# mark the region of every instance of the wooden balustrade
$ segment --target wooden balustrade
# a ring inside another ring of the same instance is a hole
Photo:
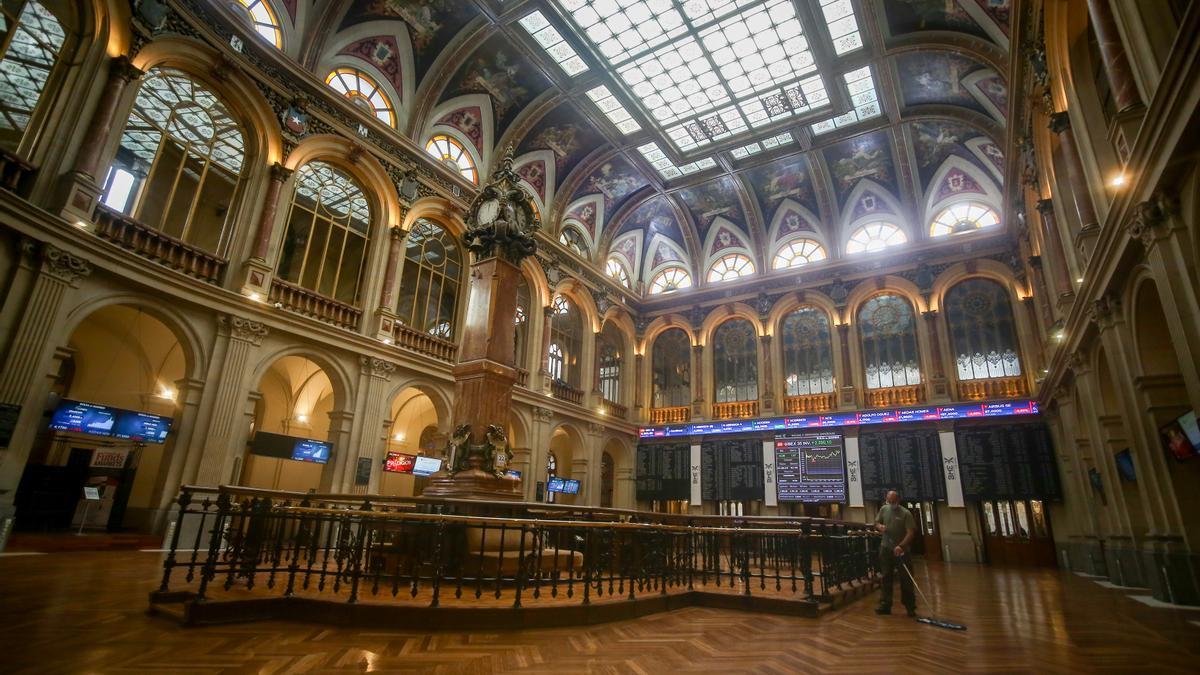
[[[759,402],[755,400],[753,401],[744,401],[725,403],[714,403],[712,407],[712,419],[748,418],[757,416],[759,411]]]
[[[835,408],[835,394],[831,392],[815,394],[792,396],[784,398],[784,412],[788,414],[825,412]]]
[[[291,283],[278,279],[273,279],[269,291],[270,302],[290,311],[310,317],[345,329],[356,330],[362,313],[359,309]]]
[[[959,399],[964,400],[978,400],[1012,398],[1027,396],[1029,392],[1026,377],[1016,377],[994,378],[989,379],[958,381]]]
[[[516,369],[517,375],[516,385],[521,387],[528,388],[529,384],[529,373],[528,369],[518,368]]]
[[[94,233],[99,237],[157,263],[209,283],[218,284],[227,265],[227,261],[190,244],[147,226],[121,213],[99,204],[94,217]]]
[[[456,357],[457,347],[456,343],[446,340],[412,328],[397,321],[394,328],[394,339],[397,346],[417,352],[445,362],[453,363]],[[527,381],[528,373],[526,372],[525,376]]]
[[[601,402],[601,407],[604,414],[613,417],[620,419],[627,419],[628,410],[626,406],[620,404],[605,398]]]
[[[691,410],[690,406],[677,406],[679,407],[651,408],[650,413],[650,420],[651,424],[661,424],[682,423],[690,420]]]
[[[24,189],[29,183],[29,179],[38,168],[18,156],[5,150],[0,149],[0,188],[23,195]]]
[[[891,407],[917,404],[925,400],[925,392],[923,384],[865,390],[866,402],[866,407]]]
[[[583,391],[574,387],[561,380],[552,380],[551,387],[551,391],[553,396],[558,399],[577,404],[582,404],[583,396]]]

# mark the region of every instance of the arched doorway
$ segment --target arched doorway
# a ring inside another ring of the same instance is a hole
[[[416,476],[413,472],[416,456],[440,456],[446,442],[445,434],[440,432],[438,411],[432,399],[423,391],[415,387],[407,387],[399,392],[393,400],[389,415],[389,422],[384,469],[380,480],[378,493],[385,496],[409,497],[419,495],[427,481],[424,477]]]
[[[585,493],[585,475],[576,475],[575,460],[585,456],[585,447],[582,436],[576,429],[569,425],[561,425],[555,429],[551,436],[548,454],[554,458],[554,471],[553,475],[568,480],[575,480],[579,482],[578,492],[574,494],[554,493],[549,490],[551,474],[549,460],[545,468],[546,484],[545,500],[549,502],[568,504],[583,504],[588,497]]]
[[[301,492],[320,489],[324,471],[333,469],[327,464],[335,452],[344,452],[348,449],[332,447],[331,413],[337,410],[333,384],[326,370],[305,355],[288,355],[275,360],[264,373],[253,396],[256,400],[251,438],[243,462],[239,484],[248,487]]]

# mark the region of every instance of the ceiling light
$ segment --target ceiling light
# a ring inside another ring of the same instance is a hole
[[[1053,339],[1060,342],[1065,339],[1065,331],[1061,330],[1055,331],[1052,335]]]
[[[1119,188],[1124,186],[1127,182],[1127,178],[1123,173],[1115,175],[1110,181],[1110,186],[1114,188]]]
[[[1084,278],[1083,277],[1079,277],[1075,279],[1077,284],[1081,284],[1084,282]]]
[[[402,432],[396,432],[393,436],[393,441],[398,442],[403,442],[405,439],[405,434]]]
[[[305,414],[297,414],[296,417],[296,421],[297,421],[301,423],[307,423],[308,421],[308,416]]]
[[[256,302],[261,301],[261,295],[257,292],[250,292],[247,296],[249,299]]]

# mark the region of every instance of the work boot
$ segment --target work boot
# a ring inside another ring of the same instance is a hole
[[[875,613],[879,615],[890,615],[891,612],[890,607],[879,606],[875,609]]]

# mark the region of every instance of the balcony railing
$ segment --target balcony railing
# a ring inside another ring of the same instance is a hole
[[[35,173],[38,168],[16,155],[4,150],[0,150],[0,188],[23,195],[23,188],[27,187],[29,177]]]
[[[650,413],[650,422],[653,424],[666,424],[687,422],[690,418],[691,412],[690,406],[677,406],[679,407],[651,408]]]
[[[601,406],[602,410],[605,415],[621,419],[627,419],[628,410],[626,406],[620,404],[605,398],[601,402]]]
[[[887,407],[907,405],[912,405],[922,402],[925,398],[924,384],[865,390],[866,407]]]
[[[835,393],[824,393],[785,397],[784,402],[784,411],[788,414],[816,413],[830,411],[835,407]]]
[[[394,336],[396,345],[431,357],[439,360],[452,363],[456,360],[457,344],[449,341],[412,328],[396,321],[394,329]]]
[[[96,235],[149,260],[212,284],[218,284],[228,261],[143,224],[101,204],[97,208],[94,220],[94,231]]]
[[[577,404],[582,404],[583,396],[583,391],[572,386],[564,381],[555,379],[551,383],[551,391],[553,396],[558,399]]]
[[[529,372],[527,369],[517,368],[517,376],[516,385],[521,387],[528,388],[529,382]]]
[[[352,306],[279,279],[273,279],[269,291],[269,301],[280,305],[285,309],[343,328],[351,330],[357,329],[362,311]]]
[[[744,401],[724,403],[714,403],[712,409],[712,415],[713,419],[748,418],[757,416],[759,411],[759,402],[755,400],[753,401]]]
[[[959,399],[966,400],[980,400],[1023,397],[1028,395],[1028,387],[1025,377],[1013,377],[958,381]]]

